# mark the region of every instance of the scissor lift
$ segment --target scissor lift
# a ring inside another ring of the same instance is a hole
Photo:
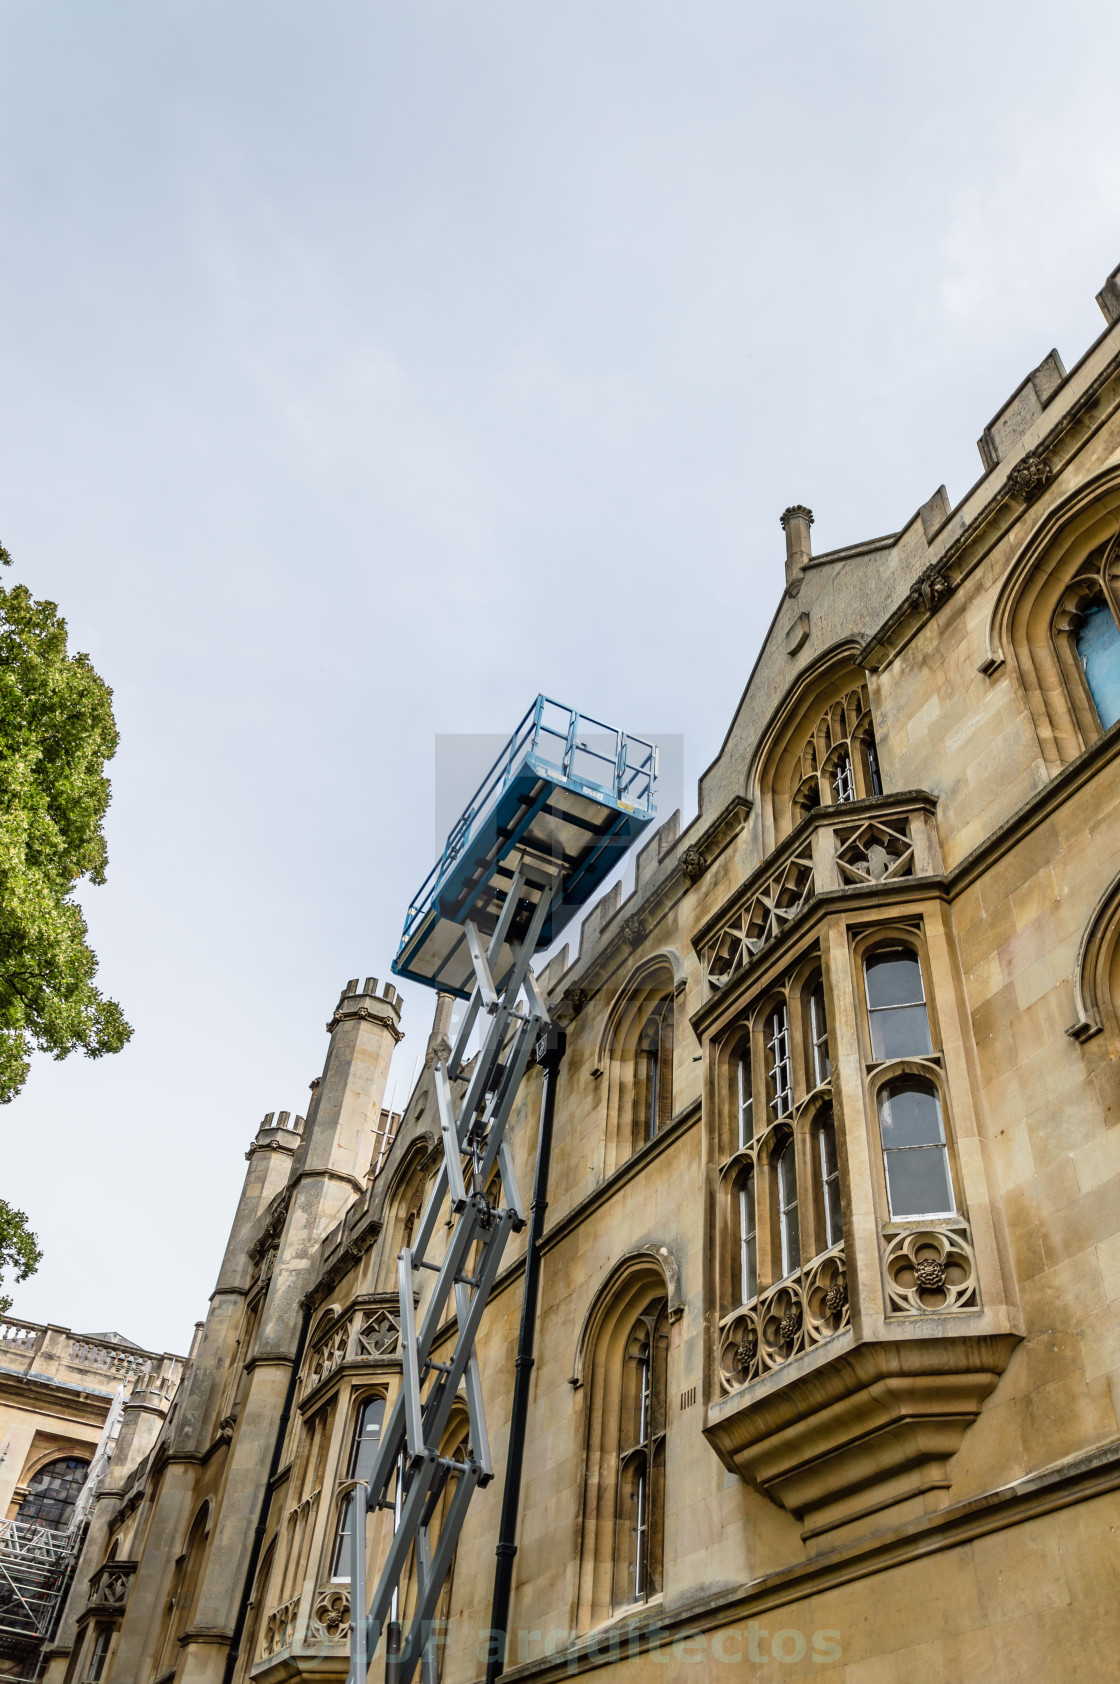
[[[521,1080],[550,1021],[529,967],[593,893],[654,816],[657,749],[539,695],[448,837],[444,852],[408,912],[394,972],[469,1001],[450,1057],[433,1068],[444,1158],[412,1244],[398,1256],[403,1378],[367,1479],[353,1482],[351,1684],[365,1684],[371,1658],[384,1632],[387,1684],[408,1684],[420,1664],[424,1684],[436,1684],[438,1641],[433,1622],[471,1496],[493,1478],[475,1340],[509,1235],[527,1222],[504,1133]],[[366,1514],[371,1507],[394,1514],[394,1531],[366,1618],[360,1612],[366,1579]],[[440,1455],[453,1404],[464,1397],[471,1427],[464,1461]],[[412,1554],[417,1599],[404,1640],[397,1593]],[[429,1258],[444,1200],[449,1200],[453,1226],[441,1257]],[[424,1270],[435,1276],[420,1325],[416,1325],[417,1284]],[[451,1349],[433,1357],[437,1333],[452,1313],[457,1327]],[[429,1530],[449,1480],[457,1480],[433,1545]],[[466,1056],[477,1024],[482,1032],[475,1059]],[[457,1105],[452,1082],[464,1083]]]

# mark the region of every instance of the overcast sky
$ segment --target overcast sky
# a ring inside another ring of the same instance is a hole
[[[25,1094],[0,1113],[0,1193],[27,1211],[47,1253],[37,1278],[15,1289],[15,1313],[183,1352],[212,1287],[252,1133],[265,1110],[302,1110],[327,1046],[323,1027],[348,976],[387,975],[407,903],[431,863],[435,735],[508,730],[540,689],[631,730],[685,734],[686,809],[726,727],[782,588],[782,508],[810,503],[817,551],[897,529],[944,480],[955,503],[978,476],[981,427],[1053,344],[1071,365],[1104,326],[1093,297],[1120,256],[1115,88],[1120,12],[1100,0],[909,4],[893,0],[188,0],[0,0],[0,536],[32,591],[59,601],[73,637],[113,688],[122,744],[112,769],[109,885],[84,894],[104,986],[136,1029],[125,1053],[99,1062],[36,1060]],[[405,1084],[430,1024],[431,997],[410,988],[396,1071]]]

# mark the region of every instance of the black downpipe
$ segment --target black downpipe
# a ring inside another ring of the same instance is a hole
[[[231,1684],[240,1653],[251,1595],[265,1535],[272,1496],[272,1483],[278,1470],[296,1391],[312,1313],[309,1307],[304,1309],[282,1411],[279,1421],[257,1523],[254,1531],[243,1589],[225,1666],[222,1684]]]
[[[508,1648],[508,1625],[526,1433],[538,1303],[542,1235],[546,1210],[558,1070],[567,1044],[563,1031],[549,1030],[537,1044],[537,1058],[544,1071],[544,1087],[525,1264],[525,1278],[512,1403],[509,1443],[496,1560],[490,1630],[490,1651],[485,1684],[493,1684],[504,1669]]]

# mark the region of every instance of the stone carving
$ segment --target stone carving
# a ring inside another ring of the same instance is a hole
[[[930,1227],[903,1232],[891,1240],[885,1252],[884,1265],[890,1311],[898,1313],[940,1313],[951,1310],[980,1308],[975,1257],[966,1234],[958,1229]]]
[[[1053,478],[1053,469],[1045,459],[1036,452],[1030,450],[1009,471],[1007,479],[1008,488],[1017,496],[1028,502],[1040,494]]]
[[[851,825],[837,825],[835,833],[837,847],[836,866],[841,886],[859,883],[878,883],[885,880],[915,875],[914,851],[909,822],[905,817],[893,817],[886,821],[875,819]]]
[[[635,913],[628,916],[623,922],[621,927],[623,935],[632,947],[637,947],[644,938],[646,932],[644,921],[640,915]]]
[[[326,1378],[345,1360],[349,1341],[349,1328],[345,1323],[336,1327],[320,1344],[313,1354],[308,1379],[309,1390]]]
[[[806,1272],[804,1296],[810,1341],[815,1343],[832,1336],[850,1325],[850,1306],[842,1245],[811,1263]]]
[[[703,875],[707,868],[707,861],[699,848],[690,845],[682,850],[679,859],[682,870],[689,883],[694,883]]]
[[[102,1566],[92,1578],[89,1606],[96,1609],[116,1612],[122,1610],[126,1603],[132,1578],[135,1572],[135,1563],[110,1562]]]
[[[349,1591],[332,1586],[321,1588],[316,1598],[313,1611],[313,1620],[316,1626],[322,1630],[328,1641],[341,1643],[348,1642],[350,1633],[350,1598]]]
[[[363,1315],[357,1338],[358,1353],[363,1356],[373,1358],[388,1356],[395,1350],[399,1339],[399,1319],[386,1309],[380,1307]]]
[[[710,945],[706,954],[708,982],[715,987],[723,987],[746,966],[754,955],[776,938],[814,895],[814,880],[811,850],[807,845],[777,871],[723,929]]]
[[[850,1309],[842,1243],[808,1264],[802,1271],[764,1292],[754,1304],[737,1309],[725,1322],[721,1331],[720,1364],[722,1387],[727,1393],[781,1367],[795,1356],[832,1337],[850,1325]]]
[[[270,1656],[290,1647],[294,1640],[299,1598],[297,1594],[271,1612],[266,1618],[262,1648],[262,1658]]]

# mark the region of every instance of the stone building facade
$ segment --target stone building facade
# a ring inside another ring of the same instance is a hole
[[[746,1676],[947,1684],[1113,1676],[1120,1622],[1120,753],[1120,271],[1099,295],[1107,328],[1071,371],[1051,352],[982,431],[982,477],[955,508],[941,487],[899,533],[814,556],[807,508],[785,511],[786,568],[771,629],[686,830],[671,818],[638,854],[633,894],[606,894],[540,980],[564,1032],[505,1677],[534,1684],[592,1671],[633,1680]],[[279,1684],[302,1675],[343,1680],[350,1609],[345,1482],[375,1437],[400,1379],[395,1257],[411,1235],[439,1154],[431,1069],[446,1054],[451,1002],[439,1000],[423,1072],[393,1135],[381,1106],[401,1000],[372,980],[344,988],[305,1124],[267,1118],[251,1147],[244,1190],[210,1309],[171,1416],[90,1533],[89,1584],[113,1562],[128,1581],[100,1667],[112,1684]],[[498,1479],[475,1497],[441,1606],[441,1680],[461,1684],[483,1677],[524,1265],[523,1239],[513,1242],[481,1332],[480,1360]],[[525,1079],[511,1143],[523,1190],[532,1182],[542,1073]],[[58,1684],[92,1681],[93,1620],[79,1613],[53,1665]],[[392,1518],[370,1520],[371,1582]],[[444,1453],[462,1442],[465,1414],[450,1423]]]
[[[85,1532],[95,1489],[112,1484],[108,1469],[119,1448],[126,1459],[140,1419],[148,1419],[150,1440],[166,1416],[183,1368],[182,1357],[147,1351],[117,1333],[76,1334],[66,1327],[4,1316],[0,1318],[0,1680],[29,1680],[38,1677]]]

